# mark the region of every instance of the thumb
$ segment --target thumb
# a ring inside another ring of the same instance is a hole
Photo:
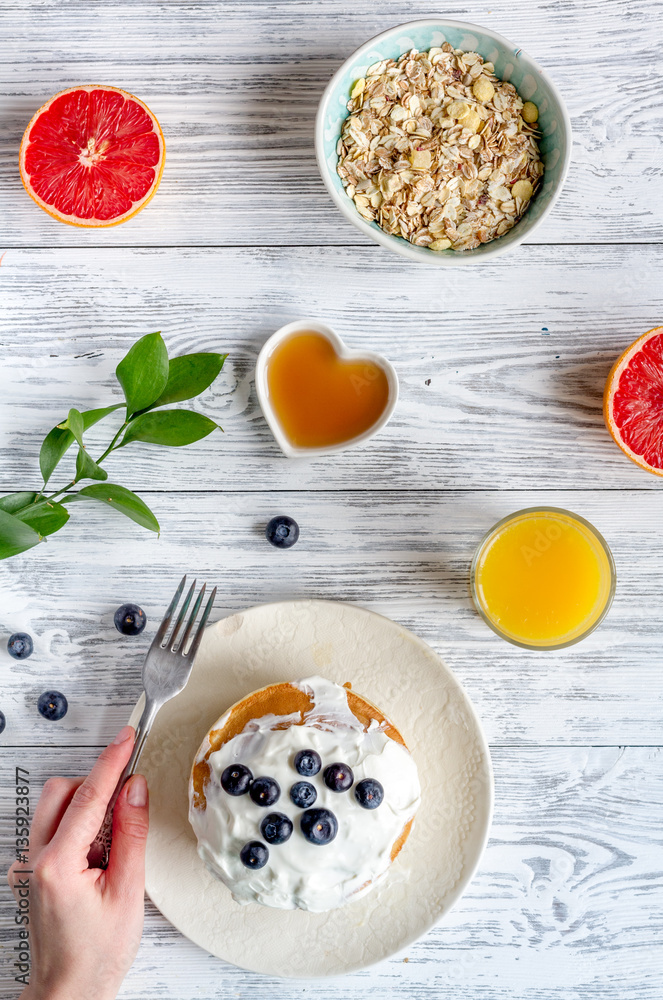
[[[113,824],[112,839],[107,875],[112,891],[126,898],[137,896],[142,897],[144,893],[145,873],[145,852],[149,821],[147,784],[144,775],[134,775],[126,783],[116,803],[113,814]]]

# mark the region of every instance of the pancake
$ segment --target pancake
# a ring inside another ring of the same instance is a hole
[[[416,767],[399,730],[376,706],[351,690],[316,676],[299,681],[271,685],[251,693],[232,707],[210,729],[196,755],[191,772],[189,819],[198,840],[198,853],[211,872],[223,881],[239,903],[257,902],[267,906],[324,912],[364,895],[380,882],[408,839],[421,794]],[[312,763],[320,768],[311,774],[301,768]],[[293,786],[304,783],[309,786],[300,793]],[[302,796],[314,796],[314,801],[302,801]]]

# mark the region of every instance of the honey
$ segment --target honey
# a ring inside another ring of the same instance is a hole
[[[332,343],[322,334],[312,331],[294,332],[278,344],[268,359],[266,369],[267,386],[270,403],[283,432],[292,444],[301,448],[328,447],[354,439],[372,428],[385,410],[389,401],[389,383],[384,369],[368,359],[344,359],[339,357]]]

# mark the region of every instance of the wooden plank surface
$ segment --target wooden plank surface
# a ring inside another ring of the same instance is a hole
[[[497,804],[491,840],[476,877],[466,894],[441,924],[405,952],[370,970],[328,981],[283,981],[244,972],[217,960],[183,939],[149,903],[144,938],[136,961],[120,995],[123,1000],[158,998],[165,1000],[209,1000],[213,997],[251,997],[258,1000],[307,996],[351,1000],[363,995],[371,1000],[476,997],[485,1000],[539,1000],[619,1000],[636,996],[641,1000],[659,1000],[663,960],[660,941],[663,925],[659,903],[663,882],[660,869],[661,830],[654,811],[663,805],[663,755],[652,748],[498,748],[493,755],[496,774]],[[35,748],[21,747],[4,754],[0,762],[0,865],[8,865],[15,765],[30,769],[34,801],[41,783],[53,773],[78,774],[92,763],[95,751],[64,748],[51,751],[46,758]],[[16,941],[9,889],[1,887],[0,940],[8,951]],[[7,957],[0,967],[0,996],[15,997]]]
[[[390,26],[434,13],[429,5],[403,0],[308,3],[304,0],[171,3],[155,8],[142,0],[86,5],[75,0],[5,1],[0,39],[0,214],[4,246],[92,246],[369,244],[367,240],[338,214],[324,190],[315,165],[312,136],[316,105],[329,78],[347,56],[367,39]],[[640,243],[662,239],[663,207],[660,197],[660,135],[663,123],[657,88],[661,36],[659,0],[593,0],[547,5],[492,0],[489,5],[468,0],[450,14],[499,31],[539,62],[559,86],[574,124],[574,152],[568,183],[555,212],[533,236],[535,243]],[[152,204],[131,223],[99,233],[59,225],[37,209],[23,191],[16,164],[21,135],[34,112],[59,89],[92,81],[123,87],[147,102],[163,126],[168,152],[161,188]]]
[[[6,596],[0,617],[4,632],[24,630],[36,637],[36,653],[20,663],[0,649],[5,682],[4,711],[9,723],[3,738],[10,745],[108,742],[126,720],[140,692],[140,667],[146,648],[183,570],[220,586],[214,618],[261,602],[308,597],[348,601],[367,606],[404,624],[432,644],[467,687],[494,744],[660,744],[663,560],[659,547],[651,545],[660,530],[660,500],[657,492],[600,491],[347,493],[258,493],[143,494],[157,511],[163,530],[160,538],[94,503],[73,505],[70,523],[41,547],[0,565],[0,589]],[[616,599],[605,623],[581,644],[555,652],[531,652],[514,647],[495,636],[474,611],[469,594],[469,565],[482,534],[504,514],[540,502],[572,509],[596,524],[613,549],[618,575]],[[301,525],[300,541],[288,552],[273,549],[263,537],[264,525],[275,513],[290,513]],[[145,609],[150,623],[140,639],[119,637],[111,614],[124,601],[135,601]],[[35,699],[52,684],[70,698],[71,708],[62,724],[54,726],[36,716]]]
[[[200,489],[475,488],[623,488],[661,490],[663,480],[640,470],[615,447],[602,420],[602,392],[611,364],[634,338],[663,320],[663,288],[659,279],[663,246],[649,247],[522,247],[498,262],[443,274],[373,249],[345,248],[186,250],[68,250],[8,251],[0,268],[0,367],[4,420],[0,422],[0,445],[6,457],[0,468],[0,490],[38,486],[37,456],[42,437],[72,406],[95,407],[120,398],[113,370],[136,337],[160,328],[172,354],[198,350],[229,350],[230,358],[216,386],[193,405],[218,421],[226,431],[179,452],[141,444],[111,457],[110,475],[134,489]],[[389,426],[363,450],[347,452],[335,460],[293,461],[282,457],[259,410],[252,379],[257,353],[269,334],[285,322],[309,316],[328,322],[353,346],[381,351],[395,364],[401,381],[400,404]]]
[[[37,451],[44,435],[74,403],[87,408],[116,399],[115,366],[137,336],[160,328],[172,353],[227,349],[231,355],[217,384],[193,405],[219,421],[226,431],[178,451],[138,445],[112,457],[111,478],[137,490],[155,510],[164,528],[160,539],[106,510],[76,504],[69,526],[38,549],[0,565],[0,707],[7,717],[0,758],[0,869],[11,859],[13,767],[30,767],[34,793],[51,773],[81,773],[125,720],[138,695],[143,652],[181,571],[194,571],[220,585],[215,617],[264,601],[306,596],[353,601],[394,618],[426,639],[456,672],[479,711],[491,743],[496,775],[496,823],[477,878],[443,923],[407,952],[376,968],[325,983],[275,981],[226,966],[186,941],[149,903],[142,949],[121,994],[125,1000],[211,1000],[211,996],[395,1000],[658,1000],[661,992],[662,634],[661,481],[637,469],[616,449],[602,423],[600,395],[612,362],[639,334],[663,321],[660,68],[661,0],[466,3],[447,14],[498,30],[536,59],[560,87],[574,124],[574,149],[568,181],[557,207],[528,244],[496,262],[451,272],[408,263],[372,244],[341,218],[325,192],[315,164],[312,131],[317,101],[338,64],[373,33],[432,11],[413,1],[203,0],[198,4],[59,0],[5,0],[0,6],[0,454],[0,493],[38,485]],[[16,163],[21,134],[35,109],[62,87],[96,80],[127,88],[149,103],[165,130],[168,153],[162,185],[150,207],[126,225],[97,233],[59,225],[34,206],[22,189]],[[474,612],[468,592],[469,561],[482,532],[507,512],[537,503],[569,507],[594,522],[613,548],[619,577],[615,603],[603,626],[582,644],[550,655],[519,650],[496,638]],[[293,462],[281,457],[259,412],[252,377],[257,352],[280,324],[309,315],[327,321],[352,345],[380,351],[396,363],[402,394],[392,423],[368,448],[329,461]],[[13,1000],[13,903],[0,885],[0,999]],[[270,549],[261,533],[268,517],[283,511],[302,524],[301,542],[287,554]],[[112,626],[112,611],[127,599],[143,604],[150,622],[141,639],[123,639]],[[65,691],[72,707],[62,724],[48,724],[35,713],[36,697],[50,686]],[[35,635],[34,656],[20,665],[5,653],[3,636],[19,628]]]

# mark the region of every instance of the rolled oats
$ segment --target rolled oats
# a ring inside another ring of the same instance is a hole
[[[495,77],[493,63],[484,63],[479,53],[455,50],[448,43],[423,53],[412,49],[396,61],[389,59],[375,64],[353,86],[338,148],[338,174],[362,217],[388,232],[435,251],[472,249],[509,231],[524,213],[544,174],[537,141],[538,108],[531,101],[524,104],[513,86]]]

